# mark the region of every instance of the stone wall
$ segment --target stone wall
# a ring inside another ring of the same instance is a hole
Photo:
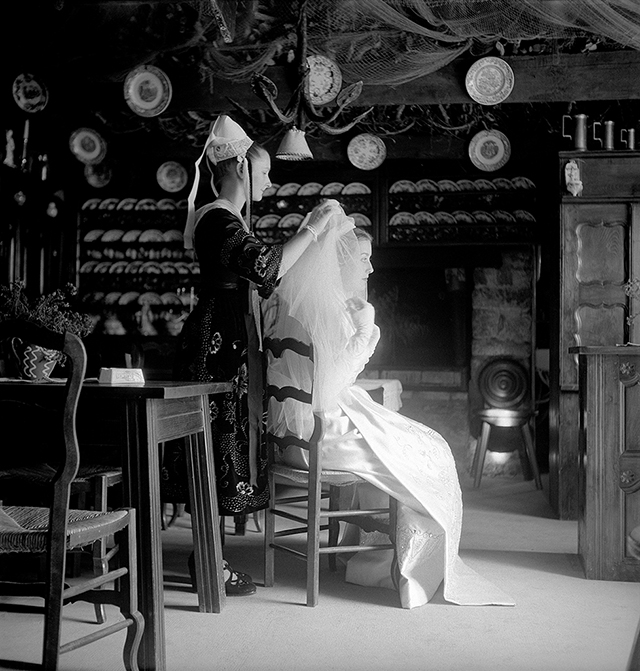
[[[469,427],[470,431],[469,454],[470,460],[475,450],[475,442],[480,430],[480,423],[475,414],[483,405],[477,385],[478,370],[491,357],[509,357],[517,359],[530,371],[532,351],[534,346],[535,302],[534,278],[535,260],[533,249],[504,252],[502,259],[502,265],[498,268],[476,268],[474,272],[474,286],[472,294],[472,349],[470,367],[469,400]],[[521,475],[518,453],[510,451],[520,438],[519,431],[515,429],[492,429],[489,446],[495,453],[488,452],[483,473],[486,475],[506,474]]]

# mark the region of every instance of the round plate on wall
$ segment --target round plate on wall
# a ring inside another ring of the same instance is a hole
[[[498,57],[486,57],[478,60],[469,68],[465,80],[466,89],[472,99],[483,105],[493,105],[503,102],[511,93],[514,83],[514,73],[508,63]]]
[[[19,107],[24,111],[30,113],[35,113],[44,109],[48,101],[48,91],[45,85],[40,82],[31,74],[25,73],[18,75],[13,83],[12,90],[14,100]]]
[[[352,138],[349,143],[347,149],[348,158],[352,165],[363,170],[371,170],[380,166],[384,161],[386,157],[386,147],[382,139],[372,134],[364,133]]]
[[[306,79],[305,88],[305,93],[310,102],[314,105],[323,105],[335,99],[342,87],[342,75],[339,66],[332,60],[322,55],[312,55],[307,58],[307,63],[309,67],[309,72]]]
[[[171,100],[172,94],[171,82],[165,73],[158,68],[150,65],[144,65],[136,68],[129,73],[124,84],[124,92],[125,100],[130,108],[138,115],[146,117],[152,117],[161,114],[168,106]]]
[[[88,128],[79,128],[71,135],[69,143],[72,152],[76,158],[87,165],[94,165],[101,162],[104,158],[107,150],[106,142],[103,139],[95,130]]]
[[[511,150],[509,141],[505,135],[499,131],[495,130],[487,130],[477,133],[472,139],[469,146],[469,155],[472,162],[479,169],[485,171],[494,171],[499,169],[507,163],[510,157]],[[491,186],[495,188],[493,184]]]

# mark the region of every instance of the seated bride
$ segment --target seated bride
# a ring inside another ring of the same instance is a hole
[[[347,561],[346,580],[357,584],[398,589],[402,608],[413,608],[427,603],[444,581],[443,599],[461,605],[514,605],[511,598],[463,563],[458,554],[462,521],[462,497],[453,455],[445,439],[433,430],[375,402],[366,391],[354,383],[374,351],[380,337],[373,306],[366,300],[368,275],[372,272],[370,235],[354,227],[353,220],[341,212],[282,279],[278,289],[264,305],[265,337],[278,338],[291,337],[314,344],[313,410],[322,420],[323,433],[320,442],[323,468],[350,471],[367,482],[359,487],[358,496],[361,507],[384,507],[391,495],[397,502],[396,550],[356,554]],[[276,384],[299,384],[305,375],[288,359],[269,361],[267,380]],[[281,435],[285,429],[304,436],[303,420],[288,409],[268,412],[269,430]],[[286,464],[299,468],[308,468],[305,451],[291,446],[279,456]]]

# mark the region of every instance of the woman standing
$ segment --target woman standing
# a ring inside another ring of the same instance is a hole
[[[189,212],[184,236],[186,249],[193,249],[200,268],[201,287],[197,306],[187,319],[181,335],[176,364],[176,379],[233,382],[233,391],[210,396],[210,402],[220,516],[245,514],[265,508],[268,504],[267,457],[259,438],[259,426],[262,413],[262,369],[260,359],[260,325],[258,296],[267,297],[272,293],[278,280],[317,237],[339,206],[336,201],[327,201],[314,209],[296,235],[284,244],[265,245],[252,234],[248,225],[251,201],[259,201],[269,185],[270,159],[268,153],[252,141],[240,126],[224,114],[214,123],[196,167],[196,176],[189,198]],[[163,475],[165,498],[187,501],[184,453],[172,449],[164,460]],[[225,563],[225,583],[227,596],[240,596],[252,594],[257,590],[247,575],[233,571]],[[199,182],[199,167],[204,157],[211,171],[211,186],[216,199],[195,211],[194,205]]]

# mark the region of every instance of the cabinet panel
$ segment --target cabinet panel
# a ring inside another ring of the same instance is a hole
[[[629,262],[631,242],[630,207],[624,203],[599,204],[595,203],[571,203],[562,206],[561,220],[563,235],[561,312],[562,316],[560,352],[560,383],[563,389],[578,389],[578,368],[577,357],[568,353],[568,347],[584,345],[611,345],[628,341],[628,300],[623,286],[629,280]]]

